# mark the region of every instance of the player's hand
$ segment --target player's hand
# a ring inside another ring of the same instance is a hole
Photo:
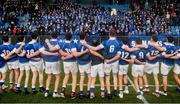
[[[63,56],[60,58],[63,60],[65,60],[65,57]]]
[[[147,62],[142,62],[142,65],[145,65],[146,63]]]
[[[49,39],[45,39],[45,42],[48,43],[49,41]]]
[[[80,43],[83,45],[87,44],[85,40],[81,40]]]
[[[106,63],[110,63],[110,60],[106,59],[105,61]]]

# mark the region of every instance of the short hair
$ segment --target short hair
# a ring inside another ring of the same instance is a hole
[[[84,40],[86,36],[85,32],[81,32],[79,35],[80,40]]]
[[[65,36],[66,41],[67,40],[71,40],[72,36],[72,34],[71,33],[67,33]]]
[[[33,39],[37,39],[38,35],[36,34],[32,34],[31,37]]]
[[[24,41],[24,37],[25,36],[21,35],[17,37],[18,42],[23,42]]]
[[[54,33],[51,35],[52,39],[56,39],[57,38],[57,34],[55,33]]]
[[[9,38],[8,35],[4,35],[2,38],[3,42],[9,42]]]
[[[174,38],[172,36],[168,36],[167,39],[167,40],[169,43],[173,43],[174,42]]]
[[[159,41],[158,40],[158,37],[155,35],[154,35],[150,38],[155,42]]]
[[[136,44],[142,44],[142,39],[137,39],[136,42]]]
[[[115,37],[116,36],[116,32],[115,28],[112,28],[109,33],[110,36]]]

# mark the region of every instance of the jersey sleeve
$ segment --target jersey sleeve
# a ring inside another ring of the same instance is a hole
[[[75,44],[70,44],[72,45],[71,48],[72,53],[73,52],[77,52],[77,46],[76,48]]]
[[[99,46],[102,48],[106,47],[105,46],[106,41],[103,41]]]

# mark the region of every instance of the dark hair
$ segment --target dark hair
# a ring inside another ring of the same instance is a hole
[[[137,39],[136,42],[136,44],[142,44],[142,39]]]
[[[150,38],[155,42],[159,41],[158,40],[158,37],[154,35]]]
[[[36,34],[32,34],[31,37],[33,39],[37,39],[38,35]]]
[[[128,41],[124,39],[122,40],[123,44],[128,45]]]
[[[67,33],[65,36],[66,41],[67,40],[71,40],[72,36],[72,34],[71,33]]]
[[[116,32],[115,28],[112,28],[109,33],[110,36],[115,37],[116,36]]]
[[[9,39],[8,35],[4,35],[2,38],[3,42],[8,42],[9,40]]]
[[[23,42],[24,41],[24,37],[25,36],[21,35],[17,37],[18,42]]]
[[[167,39],[167,40],[169,43],[173,43],[174,42],[174,38],[172,36],[168,36]]]
[[[85,34],[84,32],[81,32],[79,35],[80,40],[84,40],[86,35]]]
[[[57,37],[57,34],[55,33],[54,33],[50,36],[54,39],[58,38]]]
[[[101,43],[100,42],[98,38],[94,36],[93,38],[92,36],[92,44],[93,46],[97,46]]]

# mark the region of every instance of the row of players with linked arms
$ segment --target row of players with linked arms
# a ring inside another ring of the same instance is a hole
[[[14,46],[9,44],[9,39],[7,35],[2,38],[4,44],[0,46],[1,54],[1,69],[0,67],[1,75],[1,80],[0,84],[2,89],[6,77],[7,67],[10,69],[14,69],[15,74],[16,92],[20,92],[20,84],[23,74],[24,69],[28,77],[29,77],[29,70],[31,69],[33,73],[32,82],[32,92],[35,93],[37,92],[35,87],[37,78],[37,74],[39,74],[40,91],[44,92],[45,88],[43,86],[43,70],[45,67],[45,73],[49,75],[46,81],[46,86],[45,97],[49,96],[49,90],[51,75],[55,73],[56,79],[54,89],[53,97],[65,97],[65,90],[69,77],[69,73],[72,72],[72,90],[71,97],[74,98],[76,97],[76,85],[77,71],[79,68],[80,74],[80,92],[79,97],[83,99],[83,84],[84,80],[85,72],[88,73],[88,89],[90,98],[94,98],[95,77],[99,74],[101,81],[101,96],[104,97],[105,96],[104,75],[105,74],[106,83],[107,97],[111,99],[112,97],[110,86],[110,74],[112,70],[113,74],[114,90],[113,94],[118,96],[117,87],[117,72],[119,76],[120,91],[119,94],[120,98],[123,98],[123,83],[122,79],[126,79],[125,84],[127,84],[125,88],[125,92],[128,92],[127,76],[128,69],[127,65],[132,63],[132,75],[134,79],[134,83],[137,91],[137,98],[142,99],[142,91],[143,85],[142,81],[144,80],[145,91],[149,91],[148,81],[147,80],[146,73],[153,73],[154,78],[155,82],[155,95],[159,98],[160,94],[167,95],[167,76],[174,63],[177,58],[174,70],[176,82],[180,82],[178,77],[179,71],[179,46],[173,45],[173,37],[167,37],[167,42],[163,46],[159,46],[157,42],[158,40],[157,36],[152,36],[150,45],[143,45],[142,40],[138,39],[136,42],[136,46],[130,49],[125,41],[123,43],[116,39],[116,35],[113,29],[109,35],[109,39],[99,43],[97,39],[93,38],[91,45],[87,44],[84,33],[80,33],[80,42],[76,43],[72,43],[70,42],[72,35],[69,33],[65,35],[66,42],[61,43],[56,40],[57,36],[53,34],[51,40],[46,39],[44,44],[42,47],[37,41],[37,35],[31,35],[32,41],[26,44],[24,42],[24,37],[19,35],[18,39],[19,43]],[[60,74],[59,62],[60,56],[63,61],[64,65],[64,70],[65,76],[63,81],[62,90],[60,95],[57,93],[59,84]],[[159,69],[158,62],[162,62],[161,68],[161,72],[164,81],[163,92],[159,91],[159,83],[157,74],[159,73]],[[26,77],[25,80],[25,87],[24,85],[25,94],[29,93],[27,89],[28,83],[29,78]],[[10,88],[13,88],[12,79],[10,79]]]

